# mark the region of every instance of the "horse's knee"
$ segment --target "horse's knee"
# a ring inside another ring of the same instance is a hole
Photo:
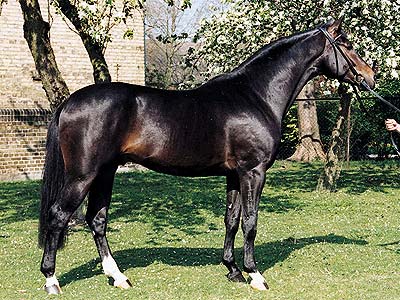
[[[239,226],[239,222],[235,220],[230,219],[225,221],[225,227],[227,232],[229,233],[236,234],[238,230]]]
[[[88,213],[86,216],[86,220],[91,229],[95,235],[99,236],[103,236],[105,234],[107,221],[107,209],[108,208],[104,207],[99,211],[98,211],[96,215],[93,217]]]
[[[242,228],[244,235],[246,239],[254,239],[256,235],[257,231],[257,221],[255,216],[244,217],[242,224]]]

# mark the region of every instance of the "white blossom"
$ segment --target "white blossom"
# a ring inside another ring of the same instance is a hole
[[[209,63],[209,74],[216,74],[223,71],[228,71],[252,54],[256,49],[277,38],[298,31],[309,29],[330,19],[334,16],[344,16],[344,27],[357,52],[368,62],[377,60],[382,80],[388,80],[399,77],[398,67],[400,63],[400,20],[399,16],[400,0],[370,0],[350,1],[326,0],[322,2],[305,0],[295,5],[290,1],[271,1],[223,0],[229,5],[229,9],[225,9],[206,21],[202,21],[200,30],[204,38],[204,48],[199,50],[205,52],[205,58]],[[214,42],[217,38],[217,46]]]

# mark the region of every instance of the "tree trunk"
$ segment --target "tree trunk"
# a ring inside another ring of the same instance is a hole
[[[318,122],[316,106],[316,102],[311,100],[298,101],[298,117],[299,139],[299,143],[294,154],[287,160],[309,162],[316,160],[325,160],[325,154],[323,150],[320,136]],[[310,99],[314,98],[314,85],[311,83],[305,86],[299,95],[299,99]]]
[[[317,187],[317,191],[328,191],[332,192],[336,190],[337,182],[339,178],[346,151],[346,142],[347,138],[346,121],[348,117],[351,103],[351,95],[348,91],[347,87],[341,84],[338,91],[340,96],[340,104],[337,122],[332,132],[331,144],[323,171],[319,179]]]
[[[104,47],[94,40],[87,32],[87,25],[79,17],[78,13],[78,9],[68,0],[58,0],[56,3],[62,12],[68,19],[73,25],[79,34],[80,37],[89,56],[93,69],[93,75],[95,83],[111,82],[111,76],[104,55]]]
[[[37,0],[19,0],[24,19],[24,23],[23,27],[24,31],[24,37],[27,42],[34,60],[36,68],[39,74],[51,108],[53,110],[69,97],[69,90],[58,68],[50,42],[49,33],[50,27],[48,23],[43,20],[39,4]]]

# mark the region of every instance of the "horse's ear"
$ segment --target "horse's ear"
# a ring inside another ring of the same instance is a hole
[[[338,19],[334,21],[327,24],[327,31],[334,37],[335,37],[340,34],[340,33],[342,29],[343,16]]]

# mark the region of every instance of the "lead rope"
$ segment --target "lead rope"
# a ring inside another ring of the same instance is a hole
[[[393,146],[399,157],[400,159],[400,150],[395,142],[393,135],[393,134],[391,131],[390,134],[391,142]]]
[[[392,108],[393,109],[398,112],[400,112],[400,109],[385,99],[369,87],[369,86],[364,79],[361,83],[361,85],[374,95],[377,98],[385,104]],[[370,116],[370,114],[366,109],[358,93],[357,87],[354,84],[353,87],[357,99],[360,104],[361,109],[369,116]],[[394,148],[400,159],[400,150],[395,141],[394,138],[393,132],[390,132],[390,137],[392,145]]]

